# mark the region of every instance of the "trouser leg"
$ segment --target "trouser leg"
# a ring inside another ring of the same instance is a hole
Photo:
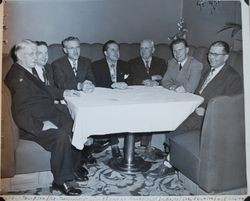
[[[72,157],[72,153],[70,139],[68,133],[64,131],[66,130],[60,129],[49,129],[38,136],[37,141],[37,142],[47,150],[51,152],[51,160],[50,158],[51,169],[52,175],[53,173],[55,183],[60,184],[64,183],[65,181],[74,179],[74,167]]]

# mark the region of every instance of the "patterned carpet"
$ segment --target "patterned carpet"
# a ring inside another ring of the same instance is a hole
[[[150,160],[145,153],[145,149],[139,147],[135,150],[136,154],[140,156],[146,160],[152,162],[152,167],[147,172],[134,174],[132,175],[119,172],[113,170],[107,165],[109,160],[111,156],[110,150],[107,150],[100,153],[94,155],[97,159],[98,163],[95,165],[88,166],[89,172],[89,181],[85,182],[78,183],[82,191],[82,196],[150,196],[177,196],[190,195],[188,191],[184,189],[181,182],[178,179],[177,173],[167,176],[164,175],[164,170],[163,159],[153,160],[155,161]],[[55,191],[52,192],[51,187],[49,188],[38,188],[34,190],[30,190],[15,192],[10,192],[9,195],[62,195]]]

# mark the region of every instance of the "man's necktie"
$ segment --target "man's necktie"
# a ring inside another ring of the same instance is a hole
[[[112,64],[110,65],[111,69],[111,73],[110,71],[111,77],[112,82],[116,82],[116,73],[115,64]]]
[[[201,88],[199,92],[201,94],[208,84],[212,79],[213,77],[213,72],[216,70],[213,68],[212,67],[206,79]]]
[[[145,69],[146,67],[147,74],[149,74],[149,70],[150,66],[149,65],[149,61],[147,59],[145,62],[146,64]]]
[[[77,75],[76,62],[75,61],[71,64],[73,65],[72,67],[75,77]]]
[[[32,69],[32,73],[36,78],[40,80],[40,79],[36,70],[34,66]]]
[[[48,86],[50,85],[49,81],[46,70],[44,68],[42,69],[43,73],[44,83],[47,87]]]
[[[179,65],[179,71],[181,71],[182,67],[181,62]]]

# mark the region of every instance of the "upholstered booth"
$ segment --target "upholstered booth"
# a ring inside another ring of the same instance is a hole
[[[171,164],[179,170],[184,175],[198,185],[198,187],[207,192],[212,193],[216,193],[246,187],[246,170],[245,147],[244,107],[244,98],[242,94],[231,97],[222,96],[211,99],[208,105],[201,133],[197,130],[192,131],[177,135],[170,138],[170,148]]]
[[[49,164],[49,160],[50,154],[37,144],[33,142],[19,139],[19,135],[18,130],[11,116],[11,98],[9,90],[3,82],[2,111],[2,151],[1,172],[2,177],[12,177],[16,174],[30,173],[33,172],[45,171],[50,169]],[[93,44],[81,43],[81,55],[89,58],[93,61],[97,60],[103,57],[102,50],[102,44],[97,43]],[[121,43],[120,46],[121,59],[126,60],[126,61],[139,55],[139,43],[128,44],[126,43]],[[190,54],[202,62],[207,66],[207,48],[201,47],[196,47],[190,46]],[[172,57],[171,51],[168,44],[157,44],[156,47],[155,55],[166,60]],[[229,62],[242,76],[242,54],[239,52],[232,52]],[[49,46],[49,63],[63,55],[61,44],[53,44]],[[3,59],[3,79],[13,63],[11,56],[8,56]],[[234,142],[232,141],[231,147],[234,147]]]

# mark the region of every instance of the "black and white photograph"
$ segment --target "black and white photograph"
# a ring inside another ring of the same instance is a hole
[[[250,68],[250,29],[249,0],[49,0],[0,0],[2,54],[1,111],[1,175],[0,198],[4,200],[89,200],[98,199],[102,200],[165,199],[205,199],[209,196],[214,199],[244,200],[249,193],[250,157],[250,118],[247,113],[250,109]]]

